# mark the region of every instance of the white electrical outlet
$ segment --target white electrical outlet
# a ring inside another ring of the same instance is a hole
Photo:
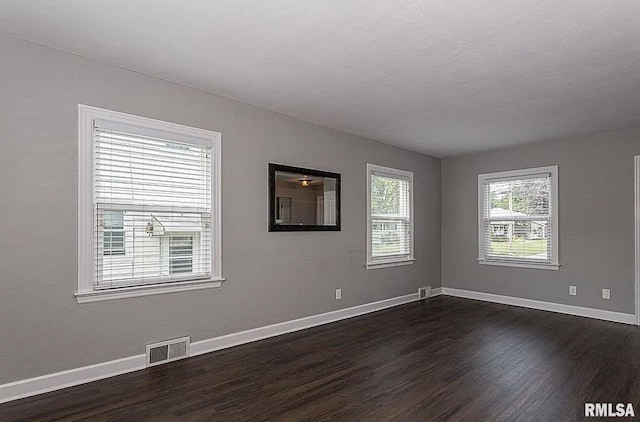
[[[602,289],[602,298],[605,299],[610,299],[610,289]]]
[[[336,300],[340,300],[342,296],[342,292],[341,289],[336,289],[335,292],[335,298]]]
[[[569,288],[569,295],[576,296],[577,292],[576,291],[576,286],[570,285]]]

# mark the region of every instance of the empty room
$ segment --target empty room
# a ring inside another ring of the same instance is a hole
[[[131,0],[1,0],[0,15],[0,421],[581,421],[605,417],[632,420],[640,410],[640,1],[455,1]]]

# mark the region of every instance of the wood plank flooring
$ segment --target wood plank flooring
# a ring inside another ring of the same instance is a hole
[[[584,402],[633,402],[636,413],[640,413],[640,328],[614,323],[451,297],[436,297],[367,315],[63,390],[0,405],[0,421],[322,421],[326,420],[345,421],[563,421],[584,420]]]

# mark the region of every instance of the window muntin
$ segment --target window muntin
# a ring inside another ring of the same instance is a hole
[[[413,261],[413,208],[412,187],[413,175],[409,172],[368,164],[368,259],[367,266],[374,269],[376,265],[399,263],[408,263]]]
[[[557,241],[557,166],[513,171],[479,175],[479,245],[480,253],[479,260],[487,263],[534,264],[558,266]]]

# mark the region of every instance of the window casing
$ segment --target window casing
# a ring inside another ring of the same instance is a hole
[[[559,270],[558,235],[558,166],[549,166],[528,169],[482,174],[478,175],[478,226],[479,262],[483,264]]]
[[[79,109],[79,259],[77,300],[83,302],[221,286],[220,197],[220,133],[213,132],[81,105]]]
[[[401,265],[411,264],[415,261],[414,254],[413,172],[409,172],[371,164],[367,164],[367,268],[370,269]]]

